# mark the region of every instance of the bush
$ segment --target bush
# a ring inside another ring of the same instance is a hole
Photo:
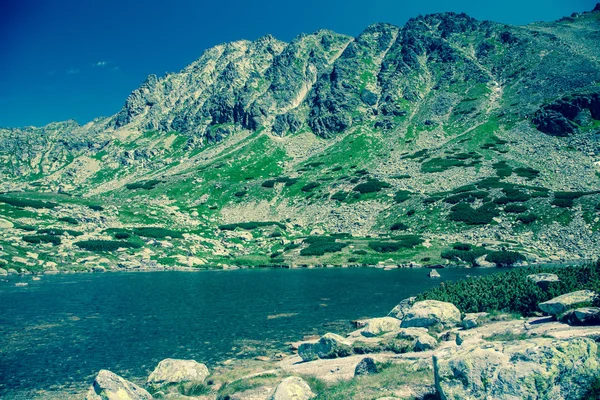
[[[569,208],[573,207],[574,203],[573,199],[565,198],[556,198],[552,200],[551,204],[561,208]]]
[[[482,247],[479,247],[466,250],[455,249],[443,251],[441,254],[442,258],[450,260],[455,261],[459,260],[470,264],[474,266],[476,265],[476,259],[488,253],[486,249]]]
[[[532,213],[527,213],[529,214],[524,214],[517,216],[517,220],[523,223],[524,224],[528,224],[532,223],[538,219],[538,217],[536,214]]]
[[[141,227],[137,228],[133,228],[133,232],[138,235],[143,237],[154,238],[162,239],[167,237],[176,238],[183,238],[183,234],[181,232],[168,229],[160,227]]]
[[[72,217],[62,217],[57,220],[59,221],[66,222],[73,225],[77,225],[79,223],[78,220]]]
[[[452,159],[446,158],[433,158],[421,164],[421,171],[427,173],[431,173],[442,172],[454,167],[462,167],[467,166],[463,160]]]
[[[27,236],[23,236],[23,240],[26,242],[34,244],[47,243],[51,243],[54,245],[59,245],[61,244],[61,240],[59,237],[51,235],[29,235]]]
[[[240,190],[242,191],[238,191],[234,193],[234,196],[239,197],[244,197],[247,193],[247,191],[245,190]]]
[[[14,223],[14,228],[17,229],[18,229],[31,232],[32,231],[36,231],[37,229],[36,227],[29,225],[22,224],[18,223]]]
[[[395,252],[401,249],[406,249],[413,248],[423,243],[423,239],[417,235],[405,235],[394,238],[394,241],[372,241],[368,244],[370,248],[377,252],[382,253],[386,253]]]
[[[335,193],[331,196],[332,201],[333,200],[340,201],[340,202],[345,200],[347,198],[348,194],[347,192],[343,191],[339,191]]]
[[[338,252],[348,245],[348,243],[341,242],[337,242],[335,238],[325,237],[309,237],[304,240],[304,242],[310,245],[300,251],[300,256],[321,256],[327,253],[331,253]]]
[[[398,222],[391,225],[390,228],[391,231],[404,231],[408,229],[409,227],[405,224],[401,222]]]
[[[511,266],[516,263],[525,260],[525,257],[521,254],[517,252],[509,251],[493,251],[486,256],[486,260],[493,263],[497,264],[499,266]]]
[[[56,208],[59,205],[56,203],[36,200],[26,199],[19,199],[13,198],[6,196],[0,196],[0,202],[2,202],[12,206],[21,208],[28,207],[39,209],[45,208],[50,209]]]
[[[410,191],[406,190],[401,190],[397,191],[394,197],[394,201],[397,203],[402,203],[408,200],[412,194]]]
[[[515,173],[519,176],[528,179],[533,179],[537,177],[540,173],[540,171],[534,169],[529,167],[521,167],[514,169],[514,173]]]
[[[454,303],[463,313],[478,312],[490,312],[495,311],[519,313],[524,316],[528,316],[539,311],[538,304],[563,294],[579,290],[586,289],[600,292],[600,269],[599,262],[591,265],[548,268],[520,268],[483,277],[465,279],[454,282],[447,282],[443,285],[425,292],[417,296],[417,300],[437,300]],[[527,274],[542,273],[554,273],[559,276],[560,282],[552,283],[545,292],[527,278]]]
[[[132,236],[131,235],[131,234],[127,232],[116,232],[114,235],[115,238],[118,239],[126,239]]]
[[[453,195],[446,198],[444,202],[451,204],[457,204],[461,202],[465,202],[472,203],[477,199],[481,199],[485,201],[487,198],[487,192],[481,191],[477,191],[473,192],[464,192]]]
[[[513,204],[508,204],[508,205],[504,207],[504,211],[508,213],[522,213],[528,210],[528,207],[524,206],[525,205]]]
[[[506,187],[502,189],[506,196],[494,200],[495,203],[501,205],[516,202],[525,202],[531,199],[530,195],[517,189],[510,187]]]
[[[101,206],[97,205],[88,205],[88,208],[92,209],[90,210],[98,211],[102,211],[105,209]]]
[[[487,203],[476,209],[472,208],[470,205],[463,203],[459,203],[452,207],[448,218],[453,221],[464,222],[468,225],[483,225],[491,223],[494,217],[498,217],[499,213],[492,203]]]
[[[466,251],[470,251],[473,247],[471,244],[463,243],[456,243],[453,245],[453,249],[456,250]]]
[[[505,177],[512,175],[513,171],[511,167],[505,162],[507,161],[501,161],[493,164],[492,166],[496,171],[497,176],[502,178]]]
[[[391,187],[391,185],[386,182],[380,181],[376,179],[369,179],[369,180],[358,185],[353,188],[353,190],[362,194],[377,192],[381,191],[382,189]]]
[[[138,244],[129,242],[118,241],[104,240],[88,240],[84,241],[80,241],[73,244],[85,250],[92,251],[98,251],[102,252],[107,251],[114,251],[120,248],[138,248],[142,247]]]
[[[301,188],[301,191],[306,192],[310,192],[314,189],[320,186],[320,184],[316,182],[312,182],[308,183]]]
[[[140,189],[149,190],[154,189],[158,184],[163,183],[163,181],[154,179],[152,180],[140,181],[129,184],[126,184],[126,188],[130,190]]]
[[[277,226],[282,229],[285,229],[285,225],[281,223],[277,222],[268,222],[257,221],[255,222],[245,222],[229,224],[220,225],[219,228],[221,230],[225,230],[232,231],[238,228],[246,230],[252,230],[256,229],[260,227],[273,226]]]

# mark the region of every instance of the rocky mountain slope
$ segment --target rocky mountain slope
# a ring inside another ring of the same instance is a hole
[[[600,150],[597,136],[600,132],[600,5],[594,10],[547,23],[513,26],[477,20],[463,14],[449,13],[415,17],[401,27],[385,24],[370,25],[356,39],[325,30],[299,36],[288,44],[269,36],[215,46],[179,73],[151,77],[133,91],[118,114],[82,125],[70,120],[38,128],[0,129],[0,202],[3,268],[34,270],[61,268],[159,267],[215,265],[384,264],[467,262],[500,251],[515,250],[531,261],[598,257]],[[456,242],[470,243],[477,256],[445,252]]]

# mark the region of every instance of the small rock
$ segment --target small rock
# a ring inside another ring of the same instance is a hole
[[[327,333],[321,337],[317,343],[304,343],[299,346],[298,351],[299,356],[305,361],[311,361],[319,358],[324,359],[331,358],[344,357],[351,354],[350,343],[340,336],[332,333]]]
[[[366,337],[373,337],[378,336],[385,333],[398,331],[400,328],[400,322],[398,319],[390,317],[384,317],[382,318],[374,318],[367,321],[366,326],[362,331],[362,335]]]
[[[358,363],[355,369],[354,376],[358,376],[374,374],[378,373],[378,368],[373,358],[369,357],[365,357]]]
[[[465,316],[462,322],[462,325],[464,329],[471,329],[476,327],[480,325],[481,321],[486,317],[488,316],[488,313],[482,312],[478,313],[469,313],[465,314]]]
[[[438,344],[437,340],[428,334],[424,334],[424,335],[419,336],[416,341],[414,348],[415,351],[426,351],[435,349],[438,345]]]
[[[146,390],[138,386],[107,370],[101,370],[96,377],[89,390],[86,397],[86,400],[149,400],[153,398]]]
[[[283,380],[277,387],[274,393],[269,400],[307,400],[315,397],[316,396],[312,391],[309,385],[302,379],[298,377],[292,376]]]
[[[441,278],[441,275],[434,269],[430,271],[428,275],[430,279],[431,278]]]
[[[206,365],[199,363],[194,360],[165,359],[160,362],[148,378],[148,384],[155,385],[159,385],[183,382],[203,382],[209,374],[209,371]]]

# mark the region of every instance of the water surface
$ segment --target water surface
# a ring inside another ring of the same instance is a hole
[[[297,340],[308,334],[321,334],[339,329],[353,319],[386,315],[400,300],[435,286],[444,281],[493,273],[496,269],[442,269],[442,280],[428,279],[426,269],[399,269],[388,271],[371,268],[350,269],[248,270],[226,271],[81,274],[43,276],[41,281],[31,281],[30,277],[13,277],[7,282],[0,282],[0,398],[30,398],[39,390],[80,390],[88,386],[99,369],[105,368],[132,380],[143,380],[160,360],[168,357],[193,359],[210,365],[228,358],[261,354],[261,347],[284,348],[286,342]],[[14,287],[17,281],[28,281],[28,287]]]

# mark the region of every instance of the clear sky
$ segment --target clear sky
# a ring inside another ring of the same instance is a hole
[[[220,43],[242,39],[252,40],[269,33],[287,42],[300,33],[309,33],[321,28],[355,36],[371,23],[386,22],[401,25],[409,18],[422,14],[450,11],[464,12],[476,18],[514,24],[554,20],[572,13],[591,10],[598,0],[506,0],[498,1],[464,0],[449,1],[437,0],[304,0],[297,2],[277,0],[171,0],[167,1],[147,0],[0,0],[0,126],[7,127],[32,125],[39,126],[55,121],[74,119],[83,124],[96,117],[112,115],[119,110],[129,93],[143,82],[147,75],[178,71],[199,57],[205,49]]]

